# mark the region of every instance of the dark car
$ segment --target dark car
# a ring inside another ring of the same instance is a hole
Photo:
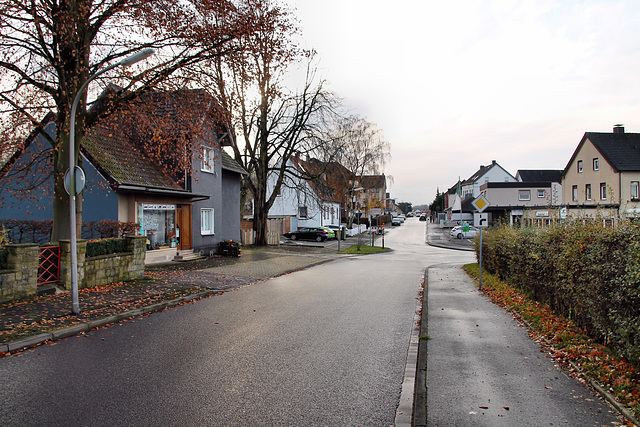
[[[427,220],[427,216],[424,214],[419,217],[419,221],[425,221]]]
[[[314,240],[319,242],[327,240],[329,234],[327,230],[322,228],[316,227],[308,227],[302,228],[296,231],[292,231],[283,235],[292,240]]]

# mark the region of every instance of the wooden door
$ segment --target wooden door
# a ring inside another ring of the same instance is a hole
[[[176,224],[180,231],[180,234],[178,248],[180,250],[184,250],[191,249],[192,245],[192,220],[191,205],[178,205],[176,211]]]

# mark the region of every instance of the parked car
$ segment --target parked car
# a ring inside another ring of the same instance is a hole
[[[284,236],[293,240],[314,240],[319,242],[327,240],[329,234],[327,230],[323,228],[317,227],[305,227],[298,230],[289,232],[284,234]]]
[[[328,233],[327,238],[328,239],[336,239],[336,231],[333,229],[327,226],[321,226],[323,227],[318,227],[327,230]]]
[[[467,226],[469,227],[468,231],[464,231],[464,226],[457,226],[452,229],[450,233],[451,237],[455,237],[459,239],[466,238],[472,238],[479,234],[479,232],[478,228],[471,226]]]
[[[425,221],[427,220],[427,216],[424,214],[423,214],[419,217],[419,221]]]
[[[337,238],[340,231],[341,232],[346,233],[346,228],[345,226],[341,225],[334,225],[330,224],[323,227],[333,230],[333,231],[335,234],[335,238]],[[343,237],[344,240],[346,238],[346,234]]]
[[[399,218],[400,217],[393,217],[391,223],[392,226],[399,226],[403,223],[402,222]]]

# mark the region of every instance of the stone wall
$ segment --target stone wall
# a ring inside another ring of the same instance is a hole
[[[80,239],[77,243],[77,265],[78,289],[143,278],[145,266],[146,236],[127,237],[128,243],[127,252],[86,258],[86,241]],[[37,280],[39,261],[39,246],[34,244],[11,244],[7,246],[9,253],[7,260],[8,268],[0,271],[0,302],[4,302],[33,296],[37,295]],[[61,240],[60,245],[60,270],[59,285],[69,291],[71,290],[70,253],[70,240]]]
[[[0,302],[4,302],[36,295],[37,291],[37,281],[39,261],[39,245],[30,243],[26,244],[10,244],[6,246],[9,252],[7,259],[7,270],[0,270]]]

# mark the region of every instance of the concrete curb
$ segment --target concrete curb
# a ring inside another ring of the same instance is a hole
[[[125,312],[86,322],[81,323],[49,333],[45,333],[0,345],[0,353],[5,353],[17,351],[40,345],[49,341],[55,341],[63,339],[110,324],[117,323],[124,320],[173,307],[183,303],[207,297],[222,292],[219,290],[210,290],[159,303],[154,304]]]
[[[407,358],[399,403],[396,413],[394,427],[408,427],[420,425],[426,425],[426,418],[423,424],[415,424],[417,420],[414,420],[414,412],[416,411],[415,398],[418,391],[416,385],[421,382],[418,377],[418,373],[422,373],[425,371],[418,366],[419,356],[420,337],[422,320],[423,301],[425,289],[422,286],[421,291],[423,295],[418,300],[414,314],[413,327],[411,334],[410,341],[407,353]]]

